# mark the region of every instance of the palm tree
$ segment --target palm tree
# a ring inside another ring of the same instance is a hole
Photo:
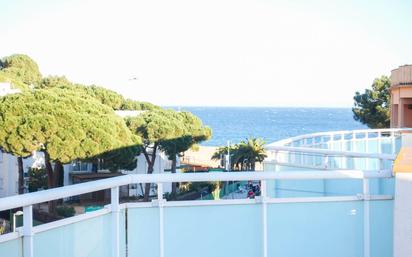
[[[237,145],[230,145],[230,146],[226,146],[220,147],[215,151],[211,158],[213,160],[220,160],[223,167],[224,163],[223,161],[224,161],[227,155],[228,151],[228,147],[229,147],[230,156],[231,170],[234,170],[235,168],[235,164],[234,159],[235,155],[236,157]]]
[[[264,146],[265,142],[260,138],[249,138],[244,141],[242,141],[238,144],[230,146],[231,160],[231,165],[233,170],[250,170],[254,171],[256,162],[261,163],[267,157],[266,152]],[[213,160],[221,160],[227,153],[227,147],[219,147],[212,157]]]

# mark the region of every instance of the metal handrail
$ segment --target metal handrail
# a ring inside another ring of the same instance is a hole
[[[237,172],[215,173],[197,173],[175,174],[133,174],[121,176],[95,181],[78,184],[20,195],[2,198],[0,200],[0,211],[37,204],[49,201],[111,188],[137,183],[155,183],[190,182],[217,181],[237,181],[260,180],[272,180],[276,179],[289,180],[305,180],[328,179],[356,179],[379,178],[388,178],[392,176],[391,171],[371,172],[356,170],[332,170],[328,171],[299,171],[277,172]]]
[[[346,151],[342,151],[323,149],[316,148],[300,147],[278,146],[268,146],[267,149],[270,150],[281,151],[301,153],[307,153],[323,155],[336,156],[342,156],[364,158],[379,159],[388,160],[392,160],[392,161],[396,159],[396,155],[390,154],[365,153],[359,152]]]

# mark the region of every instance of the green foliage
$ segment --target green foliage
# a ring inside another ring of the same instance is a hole
[[[101,87],[94,85],[92,85],[88,87],[84,87],[88,92],[89,95],[97,99],[102,103],[109,106],[113,109],[115,110],[119,110],[125,100],[123,96],[114,91]]]
[[[120,170],[134,170],[137,166],[137,158],[141,151],[140,146],[134,145],[133,146],[125,147],[104,153],[95,158],[101,160],[101,167],[108,170],[112,172],[116,172]]]
[[[79,97],[76,93],[60,89],[47,90],[39,89],[32,91],[19,94],[8,95],[0,99],[0,147],[5,151],[21,157],[29,156],[34,151],[44,151],[50,155],[51,160],[66,163],[76,159],[85,159],[108,151],[138,143],[137,138],[132,136],[121,118],[117,117],[109,107],[92,98]]]
[[[67,89],[78,89],[73,83],[69,81],[66,77],[62,76],[50,76],[43,78],[38,86],[38,88],[46,89],[51,88],[55,88],[57,87]]]
[[[354,119],[366,125],[370,128],[388,128],[390,125],[390,115],[389,111],[390,105],[390,80],[387,76],[383,76],[375,79],[372,85],[372,89],[365,89],[365,92],[363,94],[356,92],[354,99],[354,107],[352,110],[354,115]]]
[[[179,192],[168,192],[164,194],[165,199],[171,201],[169,200],[174,200],[185,195],[193,192],[210,194],[219,189],[223,187],[224,183],[225,182],[217,181],[213,181],[209,182],[185,182],[179,183]]]
[[[1,69],[0,71],[0,82],[7,82],[11,84],[12,88],[16,88],[24,90],[27,90],[29,86],[29,85],[24,84],[20,79],[16,78],[9,74],[4,73]]]
[[[231,169],[234,170],[255,170],[255,166],[256,162],[262,163],[267,156],[266,152],[264,147],[265,143],[261,138],[251,138],[234,145],[229,146]],[[228,152],[228,146],[218,148],[216,152],[212,156],[212,160],[220,160],[224,159]]]
[[[39,86],[41,88],[58,88],[65,89],[69,91],[74,91],[86,97],[91,97],[96,99],[102,103],[110,107],[114,110],[147,110],[158,109],[159,107],[149,103],[141,102],[129,99],[125,99],[122,95],[112,90],[102,87],[94,85],[87,86],[85,85],[72,83],[66,77],[52,76],[48,77],[44,78]]]
[[[0,79],[11,82],[16,86],[25,89],[30,85],[36,85],[40,83],[42,76],[39,70],[38,66],[31,58],[26,55],[20,54],[16,54],[4,58],[0,60]]]
[[[56,213],[60,216],[67,218],[67,217],[71,217],[75,215],[75,211],[74,207],[65,205],[61,205],[56,207]]]
[[[264,147],[265,143],[261,138],[252,138],[245,141],[241,141],[238,145],[237,150],[235,153],[233,160],[237,167],[240,167],[241,170],[255,170],[255,163],[257,162],[262,163],[267,156],[266,152]]]
[[[137,135],[141,137],[145,146],[148,146],[154,144],[159,144],[161,141],[174,139],[179,137],[179,136],[183,135],[185,129],[181,125],[177,112],[170,110],[158,109],[160,110],[148,111],[136,117],[130,117],[126,118],[126,123],[130,130]]]
[[[176,122],[180,123],[180,125],[183,129],[182,134],[174,138],[160,141],[160,149],[164,151],[170,160],[175,160],[176,156],[188,150],[197,144],[203,141],[208,140],[211,136],[211,129],[203,124],[201,120],[190,112],[178,112],[175,114]]]
[[[125,99],[122,104],[120,108],[120,110],[157,110],[161,108],[153,104],[146,102],[142,102],[129,99]]]
[[[10,136],[2,135],[5,151],[26,157],[34,150],[44,150],[46,146],[52,160],[67,162],[72,159],[86,159],[94,163],[99,159],[104,164],[103,168],[115,171],[122,169],[133,169],[136,165],[136,156],[139,152],[139,147],[135,145],[122,144],[133,137],[133,143],[140,143],[137,137],[133,136],[124,125],[124,121],[114,116],[112,111],[102,106],[101,103],[113,110],[129,109],[136,110],[155,109],[160,107],[150,104],[127,99],[121,95],[111,90],[94,85],[89,86],[73,83],[63,76],[49,76],[42,79],[36,63],[27,56],[21,55],[13,55],[0,61],[0,81],[10,82],[19,88],[28,89],[33,83],[35,90],[34,96],[30,96],[30,93],[24,92],[25,96],[20,96],[18,102],[14,104],[15,109],[13,114],[24,114],[28,118],[16,117],[3,119],[7,126],[14,122],[14,126],[9,127],[10,131],[25,126],[25,131],[37,130],[36,134],[12,132]],[[125,137],[118,142],[109,139],[111,135]],[[97,144],[100,136],[107,139],[103,141],[99,148]],[[107,122],[102,118],[111,116],[112,122]],[[13,100],[4,103],[7,109]],[[84,116],[97,115],[94,120]],[[77,143],[81,145],[77,149],[73,146]],[[50,93],[51,98],[45,96],[46,92]],[[87,108],[79,107],[83,104],[87,104]],[[45,115],[42,121],[42,111]],[[59,98],[67,100],[61,102]],[[98,113],[104,109],[103,114]],[[43,96],[38,96],[41,91]],[[72,125],[78,122],[78,126]],[[80,138],[76,136],[80,132]],[[94,139],[90,138],[94,134]],[[51,141],[46,144],[45,141]],[[65,150],[61,151],[64,146]]]
[[[87,86],[73,83],[68,80],[64,77],[54,76],[50,76],[43,79],[39,87],[42,88],[56,88],[65,89],[69,91],[74,91],[83,95],[87,97],[91,97],[96,99],[102,103],[109,106],[115,110],[119,110],[125,100],[122,95],[119,94],[114,91],[101,87],[95,85]]]
[[[150,147],[154,145],[165,152],[172,161],[178,154],[187,150],[195,144],[210,138],[211,134],[210,128],[204,126],[199,118],[188,112],[178,112],[171,110],[159,110],[148,111],[137,117],[127,118],[126,123],[131,131],[135,133],[143,139],[144,147]]]
[[[224,156],[228,154],[228,149],[230,153],[232,156],[234,152],[235,153],[237,149],[237,144],[233,144],[235,145],[225,146],[219,147],[214,153],[211,158],[213,160],[224,160],[225,157]],[[233,164],[232,158],[231,160],[232,166]]]
[[[29,192],[35,192],[39,190],[40,189],[47,189],[47,173],[45,169],[43,168],[29,168],[28,172],[29,174],[29,184],[28,186]]]
[[[50,76],[43,78],[39,70],[38,66],[29,56],[21,54],[17,54],[2,58],[0,61],[0,82],[10,82],[13,86],[27,91],[32,84],[34,87],[44,89],[57,88],[76,91],[81,95],[88,97],[92,97],[104,104],[109,106],[114,110],[150,110],[159,109],[161,108],[150,103],[126,99],[121,95],[114,91],[95,85],[88,86],[80,84],[73,83],[63,76]]]

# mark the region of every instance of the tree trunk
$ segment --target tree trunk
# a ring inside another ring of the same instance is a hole
[[[64,168],[61,162],[57,161],[56,160],[54,167],[54,187],[60,187],[64,186]],[[63,199],[59,199],[54,201],[56,206],[59,205],[63,204]]]
[[[144,202],[145,200],[145,202],[149,201],[150,191],[151,183],[145,183]],[[150,163],[148,163],[148,169],[147,174],[152,174],[154,169],[154,164]]]
[[[45,162],[45,167],[47,174],[48,189],[54,188],[53,187],[54,182],[53,184],[54,179],[53,172],[53,166],[52,168],[50,157],[48,153],[46,152],[44,152]]]
[[[20,194],[24,194],[24,175],[23,158],[21,157],[17,157],[18,169],[18,193]]]
[[[63,164],[61,162],[57,161],[56,162],[54,165],[54,187],[61,187],[63,186],[64,176],[64,171]]]
[[[45,151],[44,153],[45,159],[45,166],[47,173],[48,189],[51,189],[55,187],[55,178],[49,154]],[[56,209],[57,203],[57,201],[49,201],[48,204],[48,209],[49,213],[54,213]]]
[[[172,160],[171,169],[171,173],[176,173],[177,160],[176,155],[174,155]],[[172,184],[172,191],[171,193],[173,198],[175,198],[177,191],[177,184],[178,183],[174,182]]]
[[[139,183],[142,194],[144,194],[144,189],[142,183]]]
[[[148,153],[146,149],[147,148],[143,148],[143,153],[148,164],[148,167],[147,174],[152,174],[154,170],[154,166],[156,158],[157,146],[159,145],[155,144],[154,143],[153,149],[151,154]],[[149,200],[151,183],[146,183],[145,186],[144,199],[143,199],[145,202]]]
[[[64,168],[61,162],[57,161],[56,160],[54,167],[54,187],[62,187],[64,182]]]
[[[97,173],[98,171],[98,163],[95,162],[97,161],[93,161],[92,164],[92,171],[93,173]]]

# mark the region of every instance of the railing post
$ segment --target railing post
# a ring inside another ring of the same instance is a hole
[[[391,148],[392,154],[395,154],[396,152],[396,147],[395,132],[393,131],[391,131]]]
[[[343,133],[339,136],[341,136],[340,140],[341,144],[341,150],[344,151],[346,150],[345,141],[345,134]]]
[[[341,137],[340,140],[341,147],[340,149],[341,151],[345,151],[346,150],[345,139],[345,134],[343,133],[339,136]],[[342,169],[346,169],[347,168],[348,158],[346,156],[342,156],[341,159],[341,167]]]
[[[26,257],[32,257],[34,256],[33,251],[33,210],[32,205],[28,206],[24,206],[23,209],[23,256]]]
[[[378,152],[377,150],[378,153],[382,153],[382,144],[381,139],[382,141],[381,136],[381,132],[378,132],[378,137],[377,144],[378,150],[377,148]]]
[[[370,257],[370,196],[369,179],[365,178],[363,180],[363,191],[364,211],[364,257]]]
[[[328,149],[330,150],[334,150],[334,142],[335,142],[334,138],[334,134],[331,134],[330,139],[328,143]]]
[[[111,188],[111,199],[112,231],[112,256],[115,257],[120,257],[120,218],[119,197],[119,187],[115,187]]]
[[[328,169],[329,165],[329,157],[326,153],[324,156],[323,163],[323,165],[324,169]]]
[[[369,153],[369,133],[367,132],[365,132],[365,152],[368,153]],[[367,158],[365,158],[365,168],[366,170],[370,170],[370,163],[371,159]]]
[[[278,164],[279,160],[279,152],[277,151],[275,151],[275,164],[276,162],[275,170],[273,171],[277,172],[275,171],[280,171],[280,168]],[[277,187],[276,182],[277,184],[276,180],[273,180],[273,182],[269,184],[271,185],[273,191],[272,194],[272,195],[275,199],[276,197],[277,192],[276,185]],[[262,195],[262,191],[261,189],[261,193]],[[267,192],[266,193],[267,195]]]
[[[262,214],[262,229],[263,245],[262,243],[263,251],[263,257],[268,257],[268,238],[267,240],[268,235],[267,230],[268,232],[267,225],[267,185],[266,180],[261,180],[261,194]]]
[[[164,257],[164,201],[165,201],[163,197],[163,183],[158,183],[157,186],[157,193],[159,212],[159,231],[160,257]]]

